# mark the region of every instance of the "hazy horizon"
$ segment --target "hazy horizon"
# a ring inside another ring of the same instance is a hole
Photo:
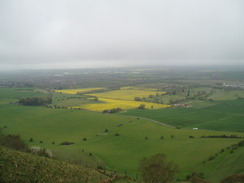
[[[140,0],[131,1],[125,0],[114,1],[110,0],[101,1],[95,0],[88,1],[82,0],[56,0],[52,1],[2,0],[0,4],[0,70],[45,69],[99,68],[104,67],[153,66],[225,65],[244,65],[244,0],[163,0],[156,0],[152,1]]]

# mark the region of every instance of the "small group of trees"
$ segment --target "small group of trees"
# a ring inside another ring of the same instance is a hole
[[[165,94],[161,94],[161,95],[157,93],[155,94],[157,95],[153,95],[151,94],[147,97],[137,97],[139,96],[134,97],[134,100],[137,101],[151,102],[154,103],[163,103],[162,98],[161,96]]]
[[[229,135],[231,136],[223,135],[211,135],[207,136],[201,136],[201,138],[241,138],[243,137],[239,137],[236,135]]]
[[[141,105],[137,108],[140,109],[145,109],[145,104],[139,104]]]
[[[30,106],[45,106],[52,103],[52,98],[48,97],[30,97],[26,98],[23,98],[18,101],[18,103],[23,105]]]
[[[104,113],[117,113],[123,111],[123,109],[121,108],[115,108],[111,109],[107,109],[102,112]]]

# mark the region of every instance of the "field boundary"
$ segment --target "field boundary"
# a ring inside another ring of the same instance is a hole
[[[132,116],[126,115],[125,116],[129,117],[137,119],[137,118],[146,120],[160,125],[163,126],[173,128],[177,128],[174,126],[172,126],[158,121],[151,119],[143,117],[137,116]],[[121,115],[117,114],[115,114],[119,116],[123,116],[125,115]]]

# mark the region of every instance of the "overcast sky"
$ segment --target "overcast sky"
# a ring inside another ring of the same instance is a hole
[[[213,64],[244,64],[244,0],[0,0],[0,70],[8,69],[67,68],[101,66],[156,65]]]

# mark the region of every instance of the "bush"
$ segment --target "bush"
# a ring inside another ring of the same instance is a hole
[[[120,136],[120,134],[118,133],[116,133],[115,136]]]
[[[4,146],[5,147],[21,151],[27,151],[28,149],[28,147],[25,142],[21,139],[19,135],[1,135],[0,133],[0,145]]]
[[[210,156],[208,160],[210,161],[215,159],[215,156]]]
[[[83,138],[83,141],[87,141],[87,138]]]
[[[60,145],[71,145],[75,143],[71,142],[65,141],[65,142],[60,143]]]
[[[51,150],[42,148],[43,147],[36,146],[32,146],[29,148],[29,152],[34,154],[37,155],[47,157],[52,157],[53,155]]]

